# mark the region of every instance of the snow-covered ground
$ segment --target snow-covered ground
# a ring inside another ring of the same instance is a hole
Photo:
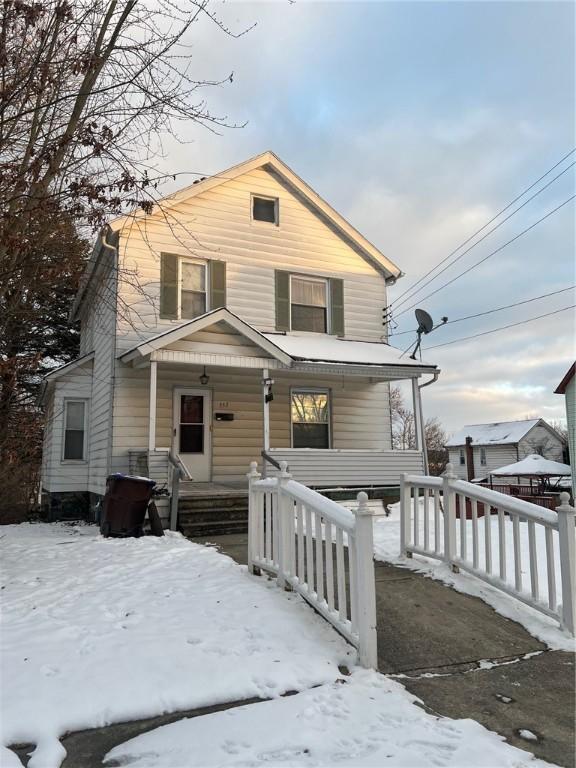
[[[265,579],[255,579],[228,557],[190,542],[178,534],[124,540],[102,539],[94,526],[25,524],[1,528],[3,623],[1,633],[2,675],[0,718],[3,744],[31,742],[39,745],[30,763],[31,768],[57,767],[64,754],[57,737],[69,731],[248,697],[270,697],[332,681],[339,677],[338,664],[354,664],[356,652],[297,597],[284,592]],[[6,756],[0,764],[10,765]]]
[[[558,622],[499,590],[464,572],[455,575],[446,564],[435,559],[415,555],[410,559],[400,557],[400,504],[393,504],[389,517],[376,517],[374,521],[374,545],[376,559],[404,566],[438,579],[460,591],[479,597],[489,604],[499,613],[520,623],[532,634],[553,649],[575,651],[575,640],[560,628]],[[535,525],[539,578],[539,589],[541,598],[545,603],[548,593],[546,565],[546,546],[543,526]],[[524,590],[529,594],[530,586],[529,557],[527,525],[521,522],[520,527],[521,558]],[[506,529],[507,580],[512,586],[514,582],[514,556],[512,522],[507,516],[505,523]],[[496,515],[489,515],[491,532],[493,573],[498,573],[499,554],[498,537],[498,520]],[[479,563],[482,568],[485,563],[485,518],[478,518],[479,540],[478,545]],[[561,589],[559,551],[555,540],[555,562],[556,592],[560,603]],[[472,546],[472,523],[468,519],[465,523],[468,556],[471,560]],[[434,544],[434,524],[432,507],[430,503],[429,522],[430,545]],[[423,500],[420,498],[420,537],[423,542]],[[457,523],[457,544],[460,548],[460,519]],[[440,529],[440,541],[444,539]]]
[[[544,768],[547,764],[505,743],[501,737],[487,730],[473,720],[453,720],[430,715],[414,703],[416,699],[397,683],[374,672],[358,670],[344,683],[332,683],[294,696],[192,719],[185,719],[147,733],[113,749],[105,759],[133,768],[190,768],[280,766],[287,768],[322,766],[333,768],[393,767],[422,768],[442,766],[448,768]]]
[[[2,744],[37,743],[29,768],[57,768],[65,754],[57,738],[68,731],[251,697],[273,700],[179,722],[154,731],[115,749],[110,756],[128,765],[178,768],[273,765],[292,766],[508,766],[516,768],[545,766],[472,721],[433,717],[422,710],[399,683],[355,667],[352,677],[342,677],[338,665],[354,666],[357,654],[297,596],[278,589],[273,581],[249,576],[246,569],[212,549],[199,546],[174,533],[160,539],[103,540],[92,526],[28,524],[1,528],[3,625],[1,633],[2,673],[1,708]],[[385,554],[398,528],[397,518],[376,523],[378,552]],[[1,749],[0,766],[20,766],[14,753]],[[287,691],[302,692],[295,696],[280,698]]]

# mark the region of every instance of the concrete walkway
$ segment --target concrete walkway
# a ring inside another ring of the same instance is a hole
[[[501,616],[481,600],[456,591],[438,582],[409,570],[376,562],[376,581],[379,670],[397,679],[419,698],[430,712],[455,718],[471,718],[503,736],[513,745],[530,751],[543,760],[569,768],[575,765],[574,715],[575,711],[575,655],[566,652],[550,651],[518,624]],[[246,564],[247,543],[245,534],[204,538],[198,543],[212,543],[240,563]],[[537,741],[528,741],[519,735],[523,729],[537,735]]]

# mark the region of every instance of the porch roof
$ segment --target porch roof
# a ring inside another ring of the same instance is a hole
[[[232,366],[236,364],[245,367],[263,367],[317,371],[337,368],[343,373],[371,375],[383,375],[393,370],[396,378],[401,374],[402,378],[416,376],[422,373],[437,373],[437,365],[411,359],[396,348],[380,342],[350,341],[327,335],[268,333],[262,333],[226,308],[219,308],[150,338],[121,354],[120,359],[126,363],[141,361],[148,358],[163,362]],[[229,349],[220,350],[217,345],[198,344],[196,350],[184,351],[167,348],[175,342],[192,337],[197,332],[209,328],[223,322],[250,341],[261,354],[253,357],[231,357]]]

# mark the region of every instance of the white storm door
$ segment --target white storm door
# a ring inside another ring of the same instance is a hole
[[[211,395],[210,391],[193,389],[176,389],[174,393],[174,401],[173,450],[180,458],[188,470],[194,481],[201,482],[211,481]]]

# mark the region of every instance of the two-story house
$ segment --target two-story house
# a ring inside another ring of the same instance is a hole
[[[67,503],[92,503],[104,494],[107,475],[116,471],[145,473],[171,490],[172,466],[180,461],[190,479],[187,487],[244,484],[250,461],[257,460],[275,471],[273,461],[286,460],[295,479],[318,488],[398,485],[401,472],[423,472],[426,458],[420,428],[417,451],[392,451],[389,382],[411,379],[418,424],[422,423],[420,386],[437,378],[437,367],[410,359],[388,344],[383,321],[388,286],[401,276],[401,271],[270,151],[261,155],[217,175],[200,180],[159,203],[151,213],[139,212],[113,221],[97,241],[74,305],[73,318],[81,322],[81,357],[46,376],[43,398],[47,415],[41,483],[55,513]]]

